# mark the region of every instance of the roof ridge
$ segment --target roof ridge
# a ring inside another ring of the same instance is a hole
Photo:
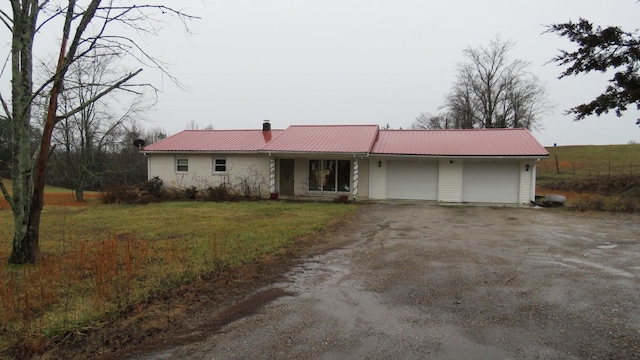
[[[180,131],[183,132],[228,132],[235,131],[233,132],[244,131],[249,131],[262,132],[265,130],[261,129],[187,129]],[[271,129],[271,131],[284,131],[284,129]]]
[[[380,129],[380,131],[391,131],[395,132],[404,131],[426,131],[435,132],[442,131],[449,132],[458,131],[456,132],[465,131],[501,131],[512,130],[510,131],[517,130],[524,130],[529,131],[529,129],[523,128],[475,128],[473,129]]]
[[[337,124],[335,125],[290,125],[289,128],[294,127],[371,127],[376,126],[374,127],[379,127],[378,125],[374,124],[350,124],[352,125],[344,124]]]

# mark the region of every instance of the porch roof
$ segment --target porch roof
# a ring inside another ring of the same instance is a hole
[[[378,125],[330,125],[326,126],[290,126],[278,137],[264,146],[261,150],[272,152],[326,153],[368,153],[371,149],[376,139],[378,131]]]

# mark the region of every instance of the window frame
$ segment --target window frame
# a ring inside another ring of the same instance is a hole
[[[214,174],[219,174],[226,173],[228,168],[227,159],[228,158],[218,157],[214,157],[212,160],[212,169]],[[217,170],[218,165],[219,166],[224,166],[224,170]],[[217,161],[224,161],[224,164],[217,164]]]
[[[187,157],[176,157],[175,160],[175,167],[174,169],[176,173],[188,173],[189,171],[189,158]],[[186,167],[186,169],[182,170],[181,171],[181,167]],[[182,164],[181,161],[185,161],[187,163]]]
[[[345,159],[309,159],[307,176],[309,180],[308,182],[307,191],[311,193],[328,193],[332,194],[343,193],[348,193],[351,191],[352,177],[352,164],[351,160]],[[348,189],[346,190],[340,189],[341,182],[346,178],[348,179]],[[339,168],[345,169],[345,167],[339,166],[348,161],[347,174],[342,174]],[[331,179],[331,184],[326,182],[327,179]]]

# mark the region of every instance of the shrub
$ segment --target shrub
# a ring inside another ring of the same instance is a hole
[[[576,196],[570,203],[570,206],[574,209],[581,211],[602,211],[604,208],[605,200],[603,196],[595,194],[586,194]]]
[[[261,197],[261,188],[260,184],[252,179],[248,178],[242,178],[239,183],[236,187],[236,196],[243,197],[247,199],[257,199]]]
[[[184,199],[193,200],[195,200],[197,196],[198,191],[196,187],[195,186],[191,186],[182,190],[183,195]]]
[[[615,212],[634,213],[640,210],[640,200],[634,198],[613,196],[607,197],[595,194],[582,194],[576,196],[570,203],[571,208],[581,211],[604,211]]]
[[[204,191],[203,198],[204,200],[218,202],[231,200],[232,195],[228,187],[224,183],[214,187],[209,187]]]
[[[144,182],[140,185],[140,190],[148,194],[154,198],[158,198],[158,199],[162,198],[165,194],[165,190],[163,180],[156,176],[151,179]]]
[[[100,193],[100,199],[101,203],[106,204],[122,203],[129,204],[137,202],[139,197],[139,193],[138,189],[130,186],[124,185],[115,185],[107,188]]]
[[[635,200],[631,198],[610,197],[605,200],[604,211],[617,212],[632,213],[636,212],[640,208],[638,200]]]

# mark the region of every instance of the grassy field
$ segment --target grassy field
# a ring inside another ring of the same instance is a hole
[[[297,240],[324,227],[330,222],[355,210],[355,205],[327,203],[294,203],[258,201],[251,202],[218,203],[198,202],[174,202],[138,205],[45,206],[42,219],[40,248],[44,259],[35,266],[6,266],[12,237],[13,219],[10,210],[0,210],[0,261],[0,352],[18,343],[30,342],[37,343],[53,336],[85,327],[151,295],[155,292],[172,287],[211,272],[253,261],[265,255],[277,256]]]
[[[541,161],[537,167],[537,194],[555,193],[565,195],[568,199],[568,204],[574,208],[581,210],[595,210],[633,212],[640,212],[640,144],[632,145],[584,146],[564,146],[547,148],[550,154],[549,158]]]
[[[560,175],[627,175],[631,174],[640,175],[640,144],[632,145],[601,145],[547,147],[550,157],[541,161],[538,165],[537,169],[539,177],[546,177]]]
[[[85,206],[86,204],[76,202],[75,192],[72,190],[60,187],[50,186],[45,186],[45,205],[64,206]],[[84,191],[84,197],[86,201],[96,203],[100,193],[93,191]],[[0,193],[0,210],[10,209],[10,205]],[[8,179],[2,179],[10,194],[12,192],[12,182]]]

